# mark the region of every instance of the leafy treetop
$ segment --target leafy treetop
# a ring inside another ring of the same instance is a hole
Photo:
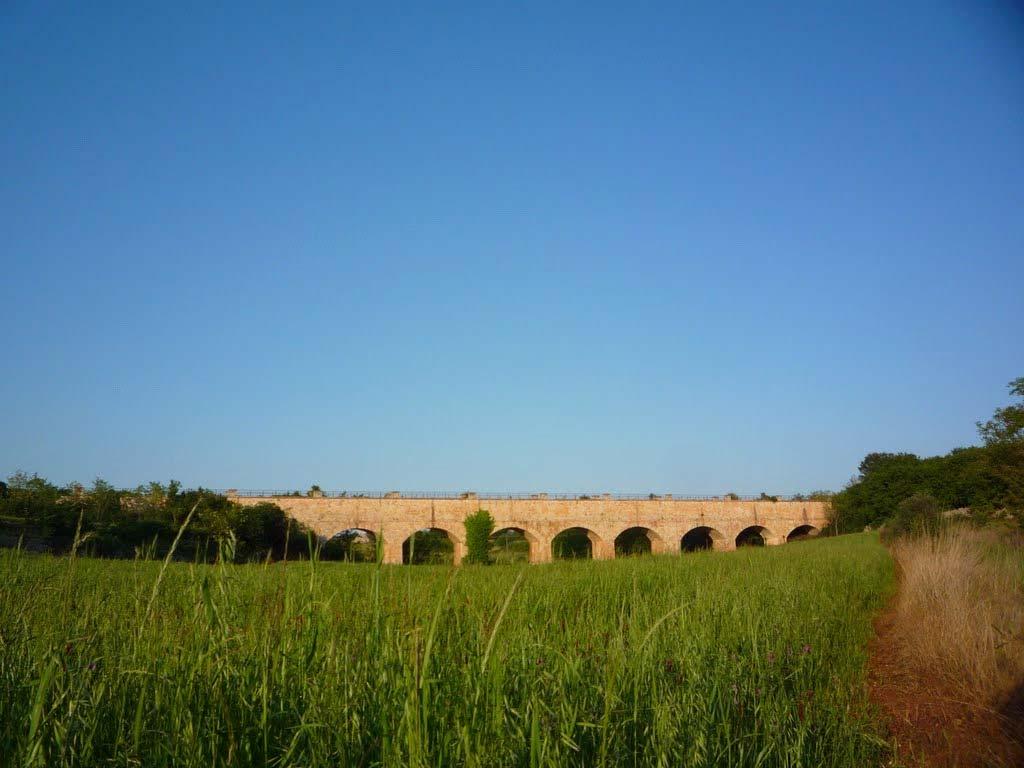
[[[977,423],[978,430],[986,445],[994,445],[1020,442],[1024,441],[1024,402],[997,409],[991,420]],[[1008,386],[1012,396],[1024,399],[1024,377],[1020,377],[1011,382]]]

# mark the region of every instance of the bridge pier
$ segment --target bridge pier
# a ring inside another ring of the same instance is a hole
[[[531,543],[529,555],[529,563],[547,563],[552,561],[552,551],[553,539],[545,537],[537,537],[536,541]]]
[[[403,545],[404,539],[397,536],[389,536],[385,535],[383,543],[383,563],[401,565],[403,562]]]
[[[615,556],[614,541],[597,540],[595,535],[588,533],[590,539],[592,544],[592,559],[599,560],[607,560],[614,559]]]

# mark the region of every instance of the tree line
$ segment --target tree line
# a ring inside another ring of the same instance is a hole
[[[176,480],[165,484],[154,482],[130,490],[118,489],[98,478],[89,488],[75,482],[61,487],[37,475],[17,472],[0,484],[0,544],[60,553],[76,548],[79,553],[105,557],[164,556],[185,520],[192,515],[175,552],[177,558],[207,560],[223,557],[240,563],[257,559],[309,556],[311,538],[307,529],[270,501],[245,507],[216,492],[202,488],[183,490]]]
[[[991,419],[976,424],[983,445],[957,448],[944,455],[922,458],[910,453],[869,453],[860,464],[857,475],[843,490],[832,497],[833,523],[837,532],[850,532],[887,523],[898,528],[929,525],[946,510],[962,510],[976,518],[985,519],[996,513],[1008,513],[1024,524],[1024,423],[1024,376],[1009,383],[1010,395],[1021,400],[996,410]]]

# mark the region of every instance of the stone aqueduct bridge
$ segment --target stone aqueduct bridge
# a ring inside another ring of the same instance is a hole
[[[433,529],[445,531],[454,544],[455,563],[461,562],[464,551],[464,518],[481,508],[488,510],[495,520],[495,533],[510,529],[521,532],[530,544],[530,562],[546,562],[552,560],[552,542],[558,534],[572,528],[586,529],[594,558],[606,559],[615,557],[614,539],[629,529],[644,529],[653,552],[679,552],[688,533],[687,543],[698,539],[716,550],[732,550],[752,534],[759,534],[767,545],[783,544],[799,536],[814,535],[827,524],[826,503],[814,501],[749,501],[722,499],[688,500],[659,497],[631,499],[614,498],[607,494],[595,497],[547,498],[545,493],[523,498],[482,498],[466,493],[457,498],[418,498],[389,493],[380,498],[354,497],[331,497],[251,496],[228,490],[229,497],[244,506],[272,500],[288,514],[326,540],[346,530],[360,530],[383,537],[384,563],[403,563],[403,543],[418,530]]]

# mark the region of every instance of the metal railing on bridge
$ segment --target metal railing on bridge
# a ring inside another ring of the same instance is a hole
[[[734,501],[783,500],[808,500],[797,494],[774,494],[767,497],[760,494],[729,494],[707,495],[664,493],[605,493],[485,492],[467,491],[461,492],[439,491],[366,491],[362,492],[326,490],[244,489],[216,489],[218,493],[250,498],[315,497],[324,498],[373,499],[395,499],[464,500],[468,499],[493,500],[662,500],[707,501],[730,500]]]

